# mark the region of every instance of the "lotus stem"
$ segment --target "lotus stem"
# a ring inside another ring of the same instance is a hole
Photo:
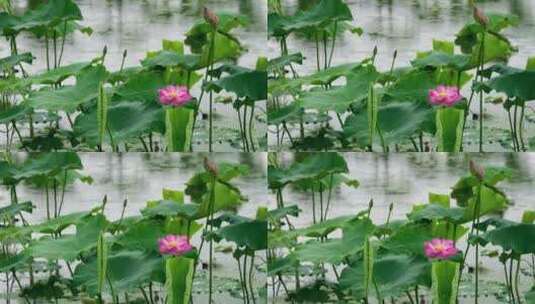
[[[332,42],[330,54],[328,62],[327,67],[330,67],[331,65],[334,53],[336,40],[338,25],[338,21],[334,21],[333,39]]]
[[[215,202],[215,194],[216,176],[212,174],[211,186],[209,210],[209,223],[207,222],[207,226],[209,224],[210,230],[209,251],[209,304],[213,303],[213,246],[213,235],[212,237],[213,229],[214,208]]]
[[[125,61],[127,56],[127,50],[126,48],[123,52],[122,59],[120,67],[120,72],[122,72],[124,68]],[[188,80],[189,80],[190,74],[189,70],[188,73]],[[189,88],[189,81],[188,82],[188,90]]]
[[[247,107],[245,104],[243,107],[243,119],[242,117],[243,123],[243,135],[245,144],[245,148],[244,146],[246,152],[249,152],[249,142],[247,136]]]
[[[251,149],[254,153],[256,150],[254,144],[253,128],[254,124],[254,114],[255,108],[254,103],[251,107],[251,110],[249,122],[249,139],[251,143]]]
[[[212,147],[213,131],[213,93],[214,92],[210,91],[209,98],[209,152],[213,151]],[[215,26],[212,32],[212,36],[210,48],[209,53],[209,59],[208,63],[209,67],[209,71],[212,72],[213,70],[214,59],[215,53],[215,43],[216,29]],[[213,76],[209,75],[210,81],[211,81]]]
[[[243,270],[244,286],[246,299],[246,303],[249,303],[249,290],[247,284],[247,259],[246,255],[244,255],[243,260]]]
[[[481,90],[479,95],[480,99],[480,115],[479,120],[480,118],[479,125],[480,129],[479,136],[479,153],[483,152],[483,124],[484,116],[483,101],[484,103],[483,96],[483,90]],[[480,50],[480,71],[483,69],[484,65],[484,56],[485,32],[483,32],[482,36],[482,40]],[[483,77],[481,74],[480,78],[482,81]]]
[[[394,68],[397,57],[398,52],[396,48],[396,50],[394,52],[391,65],[390,70],[390,75],[394,74],[393,73]]]
[[[246,304],[246,291],[245,293],[243,278],[242,273],[240,260],[237,257],[236,259],[238,266],[238,270],[240,285],[242,293],[243,301],[244,304]]]
[[[64,51],[64,47],[67,33],[67,20],[65,20],[64,23],[62,40],[60,50],[59,58],[57,63],[57,67],[60,67]]]
[[[330,175],[329,184],[329,188],[327,198],[327,202],[324,214],[324,220],[327,220],[327,216],[328,214],[329,208],[331,201],[332,192],[333,184],[333,178],[334,174],[332,172]]]
[[[521,255],[518,256],[517,266],[516,264],[515,279],[514,288],[518,303],[520,303],[522,302],[519,289],[519,282],[520,276],[519,278],[521,259]]]
[[[46,61],[47,71],[50,71],[50,66],[49,49],[49,45],[48,32],[46,29],[45,34],[45,39],[46,57]]]
[[[320,63],[320,56],[319,51],[320,53],[319,46],[319,39],[318,34],[319,33],[315,32],[315,41],[316,55],[316,59],[317,71],[319,72],[321,70]]]
[[[256,304],[256,301],[254,293],[253,275],[254,265],[254,257],[255,259],[254,252],[253,252],[251,256],[251,259],[249,273],[249,286],[251,294],[251,299],[252,297],[253,304]],[[247,258],[247,256],[244,257]]]
[[[510,257],[509,270],[509,280],[510,284],[509,287],[509,291],[513,300],[513,303],[516,303],[515,292],[514,294],[513,285],[514,285],[513,280],[513,268],[514,262],[512,257]]]
[[[523,129],[525,114],[525,101],[522,101],[521,108],[520,120],[519,125],[519,135],[521,147],[522,151],[527,151],[524,140]]]
[[[55,70],[58,66],[58,62],[57,45],[57,32],[54,28],[53,33],[53,41],[54,59],[54,68]]]

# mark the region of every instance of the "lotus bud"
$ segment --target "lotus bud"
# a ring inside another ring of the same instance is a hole
[[[369,202],[369,209],[372,209],[374,204],[374,202],[372,198]]]
[[[219,17],[212,11],[205,7],[203,7],[203,14],[205,21],[209,23],[213,28],[217,28],[217,27],[219,23]]]
[[[105,208],[107,204],[108,199],[106,194],[105,196],[104,194],[104,197],[102,203],[101,212],[104,213]]]
[[[123,53],[123,58],[126,58],[127,56],[127,49],[125,49]]]
[[[398,54],[398,50],[396,49],[394,52],[393,58],[396,59]]]
[[[377,45],[376,45],[373,50],[373,57],[375,58],[378,52],[378,48]]]
[[[475,163],[473,160],[470,160],[469,165],[471,174],[476,177],[479,181],[482,181],[484,177],[485,171],[484,173],[484,168],[483,168]]]
[[[473,16],[476,21],[484,27],[486,28],[487,27],[489,23],[489,19],[488,18],[481,9],[474,5],[473,8]]]
[[[393,211],[394,205],[392,202],[389,206],[389,212],[391,213]]]
[[[217,166],[214,162],[205,157],[204,160],[204,166],[205,170],[213,176],[215,177],[218,175],[218,171]]]

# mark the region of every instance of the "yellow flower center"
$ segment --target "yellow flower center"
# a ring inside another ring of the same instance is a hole
[[[439,244],[441,243],[438,244],[434,246],[433,246],[435,250],[440,252],[443,251],[444,251],[445,247],[444,248],[443,244]]]

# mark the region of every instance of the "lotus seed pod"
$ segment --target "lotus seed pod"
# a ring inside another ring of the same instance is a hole
[[[216,176],[218,175],[218,171],[217,166],[214,162],[205,157],[204,160],[204,166],[205,170],[211,174],[212,176]]]
[[[219,23],[219,17],[212,11],[205,7],[203,9],[203,14],[205,21],[209,23],[213,28],[217,28],[217,27]]]

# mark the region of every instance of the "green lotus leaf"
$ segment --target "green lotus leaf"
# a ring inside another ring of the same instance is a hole
[[[421,58],[416,59],[411,62],[412,65],[419,68],[432,67],[451,67],[457,70],[463,71],[467,67],[470,62],[470,56],[466,55],[458,55],[448,54],[443,52],[437,51],[433,51],[426,56]]]
[[[480,236],[485,241],[501,247],[505,251],[511,250],[518,254],[531,254],[535,253],[535,224],[515,224],[513,225],[507,225],[491,230]]]
[[[220,237],[232,242],[236,243],[237,246],[246,248],[254,251],[267,249],[267,222],[265,221],[252,220],[250,221],[227,225],[216,231],[216,234]]]
[[[200,64],[200,55],[194,54],[189,54],[185,55],[170,51],[164,51],[159,52],[155,56],[144,59],[141,63],[144,67],[152,68],[157,67],[180,67],[184,69],[189,71],[193,71],[198,69]]]
[[[23,103],[23,104],[16,105],[11,107],[4,111],[0,112],[0,124],[8,124],[15,121],[15,122],[23,118],[29,113],[31,112],[31,109],[26,106],[27,105]]]
[[[165,285],[167,301],[168,304],[185,304],[190,303],[190,300],[195,272],[195,260],[193,259],[182,257],[172,258],[166,260],[166,280]]]
[[[0,254],[0,271],[3,272],[8,272],[13,270],[17,270],[17,268],[22,267],[26,267],[28,264],[32,259],[32,257],[25,252],[22,252],[15,255],[8,255]]]
[[[270,80],[268,85],[270,94],[277,95],[282,95],[287,94],[290,92],[298,92],[304,85],[325,85],[330,84],[341,77],[346,77],[352,72],[357,69],[362,69],[363,64],[368,62],[368,60],[364,60],[361,62],[351,63],[347,63],[332,67],[316,72],[313,74],[297,78],[289,79],[284,78],[276,80]],[[367,68],[371,70],[371,67]]]
[[[50,260],[56,260],[60,259],[68,261],[76,260],[82,252],[86,252],[96,247],[98,239],[101,233],[106,227],[109,224],[103,215],[99,214],[98,215],[85,217],[76,224],[76,235],[66,235],[56,239],[46,238],[36,241],[25,250],[34,257],[41,257]]]
[[[164,116],[164,109],[156,104],[147,104],[146,102],[132,101],[118,101],[109,105],[108,110],[108,127],[115,143],[131,140],[150,132],[155,132],[163,134],[165,129]],[[96,107],[88,112],[78,115],[74,124],[74,130],[75,134],[86,141],[91,146],[95,146],[99,143],[98,136],[98,128]],[[107,141],[111,140],[107,134],[104,139]]]
[[[165,266],[164,260],[159,254],[142,252],[144,251],[117,250],[109,253],[107,263],[108,273],[108,277],[113,287],[115,292],[123,292],[132,291],[149,282],[154,281],[163,283],[165,279]],[[96,258],[87,263],[83,263],[78,265],[75,270],[73,278],[75,284],[84,288],[87,293],[93,296],[97,295],[97,286],[98,282],[97,275],[97,264]],[[110,295],[109,284],[104,284],[104,290]]]
[[[377,80],[380,75],[373,65],[366,65],[352,70],[347,76],[347,84],[341,87],[337,87],[324,91],[320,90],[307,92],[297,100],[304,109],[314,109],[320,111],[320,112],[331,111],[342,113],[348,110],[351,104],[364,99],[368,94],[369,87]]]
[[[338,21],[349,21],[354,20],[348,5],[341,0],[322,0],[310,10],[306,11],[299,11],[296,15],[290,16],[282,16],[271,12],[268,16],[268,32],[270,36],[283,36],[287,35],[293,31],[310,27],[321,27],[326,25],[331,22]]]
[[[417,255],[424,256],[424,243],[432,239],[433,238],[430,224],[420,223],[409,223],[400,227],[387,239],[383,242],[383,246],[394,253]]]
[[[456,303],[458,294],[458,283],[460,279],[460,270],[459,263],[456,263],[448,261],[439,261],[432,264],[432,278],[433,302],[439,304],[449,304]]]
[[[489,87],[494,90],[498,92],[502,92],[506,94],[511,98],[515,97],[526,101],[535,100],[535,90],[533,90],[533,84],[535,81],[535,71],[522,71],[515,73],[508,73],[494,78],[485,83]]]
[[[397,81],[384,92],[388,100],[403,101],[408,101],[424,105],[428,105],[428,92],[440,84],[435,81],[434,72],[421,70],[413,70],[399,77]]]
[[[163,200],[159,201],[153,206],[148,207],[141,210],[142,214],[147,217],[162,216],[176,216],[188,218],[193,218],[198,212],[199,206],[196,204],[187,204],[179,203],[175,201]]]
[[[142,101],[148,103],[157,103],[158,89],[162,88],[166,85],[162,73],[155,71],[144,71],[133,75],[122,85],[116,88],[115,92],[114,101],[117,100]]]
[[[422,208],[415,210],[406,216],[413,221],[417,221],[428,220],[428,221],[435,220],[445,220],[452,223],[462,223],[464,219],[465,212],[464,208],[447,208],[440,205],[434,204],[427,204]]]
[[[293,64],[291,63],[302,64],[304,58],[301,52],[295,53],[278,57],[276,58],[270,59],[268,65],[268,71],[271,72],[284,68],[284,67]]]
[[[290,206],[281,207],[276,209],[270,210],[269,210],[268,214],[268,218],[273,222],[277,222],[281,219],[287,216],[290,216],[297,217],[301,211],[301,209],[296,205],[288,205]]]
[[[267,74],[265,71],[247,70],[245,71],[237,72],[206,84],[205,89],[219,92],[222,90],[235,93],[239,98],[247,98],[252,101],[264,100],[267,99]]]
[[[119,244],[125,248],[133,250],[142,250],[146,252],[157,252],[158,248],[158,240],[166,235],[163,221],[155,219],[142,219],[142,220],[135,222],[135,224],[127,228],[127,230],[123,233],[117,236],[113,242]]]
[[[53,176],[65,170],[74,170],[83,169],[80,157],[74,152],[64,152],[60,153],[44,153],[35,155],[24,162],[20,167],[17,173],[13,177],[16,179],[23,179],[38,176]]]
[[[393,297],[402,295],[407,290],[417,284],[430,286],[431,278],[429,274],[431,269],[430,264],[426,259],[407,255],[388,253],[377,257],[374,263],[373,270],[373,278],[378,287],[382,297]],[[362,298],[364,295],[364,283],[362,279],[364,270],[362,262],[358,262],[345,268],[340,275],[340,287],[345,290],[349,290],[352,296],[356,298]]]
[[[271,189],[283,187],[287,184],[305,179],[314,179],[321,178],[332,173],[347,173],[348,171],[347,164],[344,158],[339,154],[335,153],[324,153],[320,154],[311,154],[302,161],[300,162],[296,162],[286,169],[280,169],[270,166],[268,168],[268,182]]]
[[[58,111],[73,112],[81,105],[94,99],[98,96],[98,89],[101,83],[107,78],[108,74],[104,66],[100,65],[86,68],[77,75],[76,80],[76,85],[72,86],[66,86],[56,89],[50,89],[32,92],[26,101],[31,108],[40,109],[44,109],[50,111]]]
[[[24,62],[25,63],[31,64],[35,58],[31,53],[28,52],[20,54],[16,54],[2,58],[0,60],[0,70],[4,71],[8,71],[12,69],[15,66],[19,64]]]
[[[23,202],[15,204],[11,204],[5,207],[0,207],[0,219],[4,220],[15,216],[22,212],[31,213],[35,207],[30,201],[25,201],[27,202]]]
[[[364,219],[355,219],[347,223],[342,230],[343,230],[343,237],[336,239],[329,239],[323,242],[318,240],[311,241],[297,245],[295,249],[291,254],[295,256],[295,258],[302,262],[323,263],[338,264],[344,261],[346,257],[351,256],[362,250],[365,240],[375,231],[375,227],[368,218]]]
[[[71,0],[52,0],[40,5],[34,9],[27,11],[23,16],[14,16],[6,13],[2,13],[0,20],[8,19],[0,23],[0,29],[5,33],[17,33],[23,30],[29,30],[37,34],[43,33],[45,27],[54,27],[63,21],[76,20],[82,20],[83,17],[77,4]]]
[[[424,130],[428,130],[429,121],[433,119],[434,114],[433,110],[427,107],[422,107],[410,102],[394,102],[390,103],[385,103],[380,105],[378,111],[378,119],[377,124],[382,134],[384,140],[387,145],[406,141],[418,131]],[[359,144],[364,146],[369,144],[368,117],[367,113],[363,111],[362,112],[348,116],[344,124],[344,137],[349,138],[354,137]]]

